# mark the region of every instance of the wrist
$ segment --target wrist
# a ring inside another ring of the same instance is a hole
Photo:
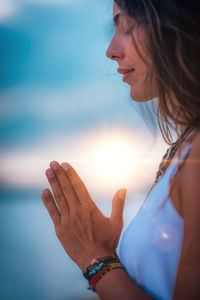
[[[106,273],[112,270],[119,269],[124,269],[124,267],[121,263],[118,257],[115,257],[114,255],[112,256],[107,256],[99,258],[95,260],[88,266],[83,274],[86,279],[88,280],[89,284],[88,290],[94,290],[92,291],[96,292],[95,286],[100,279],[105,276]]]
[[[110,256],[113,256],[118,257],[117,252],[116,254],[116,250],[115,252],[107,251],[106,250],[104,251],[93,252],[93,254],[91,254],[86,257],[79,262],[81,263],[78,263],[80,270],[81,268],[82,273],[84,273],[87,268],[90,264],[95,263],[93,262],[99,258]]]

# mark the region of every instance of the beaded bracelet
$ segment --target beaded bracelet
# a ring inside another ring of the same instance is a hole
[[[92,261],[93,263],[92,265],[92,263],[88,266],[86,270],[83,274],[85,278],[89,281],[89,285],[88,289],[93,291],[96,292],[95,287],[96,283],[108,272],[111,270],[120,268],[123,269],[124,269],[123,265],[120,262],[118,258],[114,257],[110,256],[112,257],[103,257]]]
[[[119,263],[113,263],[115,264],[110,264],[105,267],[96,273],[89,282],[89,286],[88,289],[93,291],[96,292],[95,287],[95,286],[97,283],[108,271],[116,269],[124,269],[123,265]]]
[[[96,258],[98,259],[93,259],[91,263],[89,265],[86,270],[83,274],[86,279],[90,280],[93,276],[96,273],[100,270],[104,268],[108,263],[116,262],[117,264],[119,261],[119,259],[114,256],[105,256],[107,257]]]

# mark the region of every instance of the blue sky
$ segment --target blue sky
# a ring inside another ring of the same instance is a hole
[[[122,75],[117,73],[117,63],[109,60],[105,54],[113,33],[111,0],[0,0],[0,184],[1,223],[4,224],[0,233],[2,248],[0,252],[2,272],[2,293],[6,299],[20,297],[24,299],[89,299],[94,297],[86,288],[86,284],[79,270],[66,254],[55,235],[53,224],[39,196],[44,188],[50,188],[45,173],[51,161],[56,160],[60,163],[64,161],[71,163],[86,185],[90,194],[104,214],[110,215],[112,198],[119,188],[127,188],[126,207],[124,213],[124,230],[140,208],[154,179],[161,158],[167,147],[158,131],[157,140],[152,134],[150,125],[146,124],[139,112],[141,105],[130,98],[130,87],[122,81]]]
[[[0,0],[1,9],[0,18],[0,41],[1,45],[0,76],[0,120],[1,156],[0,160],[2,172],[0,176],[1,184],[8,186],[26,187],[44,187],[46,180],[44,173],[51,160],[67,161],[73,165],[94,191],[99,193],[103,187],[110,192],[127,184],[130,190],[136,189],[140,190],[151,183],[156,169],[166,146],[159,136],[156,142],[151,132],[139,113],[139,105],[130,98],[128,85],[122,82],[121,75],[117,73],[117,63],[109,60],[105,53],[114,32],[112,21],[112,0],[79,0],[75,1],[31,0]],[[137,174],[129,172],[129,184],[126,177],[117,180],[114,185],[98,177],[96,164],[91,165],[90,158],[96,150],[97,141],[101,140],[105,144],[108,140],[112,140],[113,136],[117,137],[119,145],[128,145],[130,151],[140,152]],[[142,175],[145,163],[149,170]],[[91,180],[96,176],[96,182]]]

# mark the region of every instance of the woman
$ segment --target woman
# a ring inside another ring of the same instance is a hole
[[[44,190],[41,197],[54,223],[57,236],[68,255],[79,267],[89,282],[90,288],[97,292],[102,299],[138,299],[142,300],[155,299],[200,299],[200,223],[199,219],[200,207],[200,129],[200,69],[198,63],[200,52],[200,10],[198,0],[170,0],[166,1],[156,0],[115,0],[113,8],[115,31],[113,38],[107,51],[107,56],[118,63],[119,67],[118,72],[124,75],[122,80],[130,85],[130,95],[134,101],[143,102],[157,98],[157,116],[160,129],[164,139],[171,146],[164,157],[157,173],[156,180],[143,205],[123,236],[118,257],[116,250],[123,226],[123,212],[126,189],[121,189],[115,194],[112,204],[112,212],[110,218],[104,216],[91,198],[85,186],[73,168],[67,163],[51,162],[46,174],[59,209],[55,205],[54,198],[48,189]],[[168,127],[175,128],[178,138],[174,144]]]

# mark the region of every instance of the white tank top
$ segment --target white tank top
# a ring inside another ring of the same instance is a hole
[[[183,219],[176,210],[168,194],[170,181],[177,171],[178,163],[177,161],[171,164],[150,193],[144,202],[139,211],[132,221],[123,235],[121,240],[119,252],[120,259],[130,277],[145,291],[154,299],[170,300],[173,296],[173,292],[183,236]],[[191,148],[191,144],[190,143],[181,155],[182,160],[186,156]],[[160,207],[167,196],[167,200],[161,208]]]

